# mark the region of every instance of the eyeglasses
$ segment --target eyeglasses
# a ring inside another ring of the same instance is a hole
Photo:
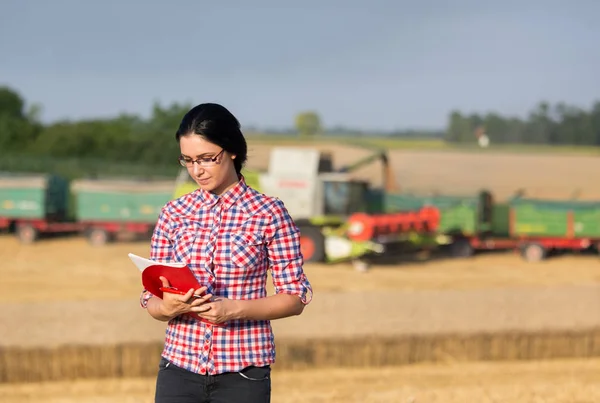
[[[203,157],[195,159],[195,160],[188,157],[185,157],[182,155],[179,156],[178,160],[181,166],[186,167],[192,167],[195,162],[202,167],[209,167],[219,164],[219,158],[225,150],[223,148],[218,154],[213,157]]]

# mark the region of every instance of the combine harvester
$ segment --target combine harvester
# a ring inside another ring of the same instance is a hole
[[[310,148],[275,147],[271,151],[268,172],[243,171],[244,176],[249,185],[268,195],[277,197],[282,200],[301,231],[301,249],[306,262],[337,262],[348,259],[364,267],[364,258],[373,254],[381,255],[394,250],[394,246],[410,239],[416,234],[424,237],[435,232],[439,221],[438,210],[425,207],[410,211],[385,214],[383,209],[386,193],[399,191],[385,151],[378,150],[357,162],[335,171],[331,154]],[[377,160],[382,164],[384,189],[374,189],[368,181],[356,179],[350,174],[360,168]],[[196,186],[184,168],[178,177],[177,197],[195,190]]]

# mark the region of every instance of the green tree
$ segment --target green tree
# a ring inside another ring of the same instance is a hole
[[[26,149],[34,141],[38,134],[41,126],[36,122],[30,121],[25,111],[25,101],[17,92],[7,87],[0,87],[0,149],[9,151],[22,150]]]
[[[140,126],[132,133],[133,137],[133,145],[139,157],[151,163],[177,164],[177,157],[179,154],[179,149],[175,138],[175,134],[183,116],[193,107],[189,104],[174,103],[166,107],[161,106],[159,103],[155,103],[153,107],[151,118],[145,124]]]
[[[459,143],[472,142],[476,141],[474,133],[475,126],[473,120],[468,117],[463,116],[459,111],[453,111],[450,115],[449,124],[446,136],[446,140],[450,142],[457,142]]]
[[[472,133],[481,127],[494,143],[562,144],[577,145],[595,145],[600,146],[600,102],[596,102],[589,111],[582,108],[560,103],[553,106],[546,102],[542,102],[529,113],[526,119],[500,115],[496,113],[489,113],[482,118],[476,114],[466,116],[457,111],[452,111],[449,117],[446,133],[446,140],[452,142],[470,142],[473,138]]]
[[[0,89],[0,114],[14,118],[24,118],[24,109],[25,103],[22,97],[15,91],[3,85]]]
[[[600,146],[600,100],[593,105],[590,115],[592,138],[593,144]]]
[[[299,113],[296,117],[295,122],[295,126],[298,133],[303,137],[314,136],[321,132],[321,123],[319,115],[313,111],[306,111]]]

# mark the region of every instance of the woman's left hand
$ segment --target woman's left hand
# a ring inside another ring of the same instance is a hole
[[[220,324],[232,320],[237,319],[237,302],[233,300],[217,297],[219,298],[214,298],[209,302],[204,303],[191,309],[192,312],[196,312],[202,318],[216,324]]]

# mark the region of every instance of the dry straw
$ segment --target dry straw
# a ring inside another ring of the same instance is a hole
[[[470,361],[529,360],[600,357],[600,328],[581,331],[513,333],[514,332],[462,335],[458,334],[336,339],[278,340],[277,361],[274,367],[285,369],[336,367],[370,367],[407,365],[426,362],[436,363]],[[0,348],[0,383],[54,381],[75,379],[143,377],[156,375],[158,359],[163,345],[159,343],[134,343],[102,346],[75,345],[52,348]]]

